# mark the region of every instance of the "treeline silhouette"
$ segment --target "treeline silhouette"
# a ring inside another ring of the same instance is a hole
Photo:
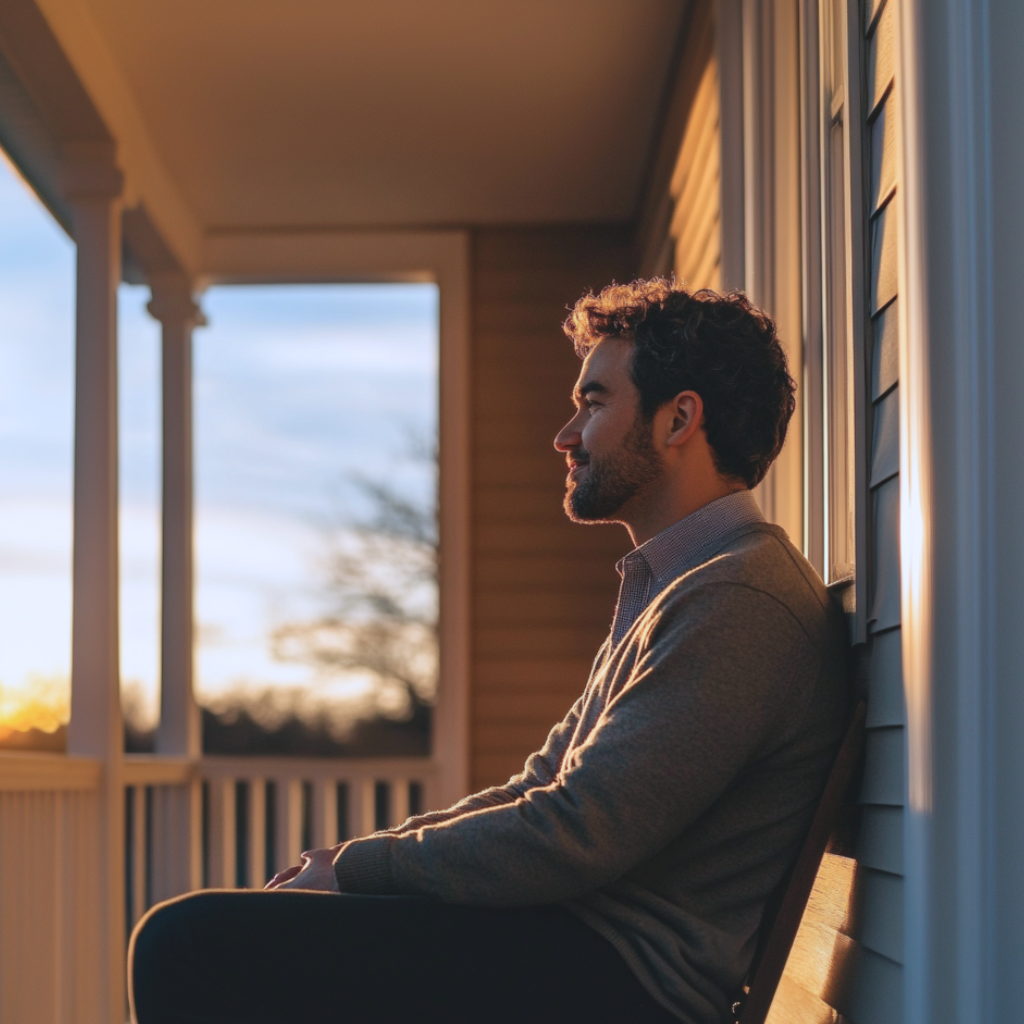
[[[244,756],[371,757],[429,756],[432,712],[438,672],[438,546],[436,491],[412,497],[381,481],[350,476],[347,483],[363,496],[369,510],[364,519],[341,515],[325,536],[325,612],[310,620],[282,622],[269,638],[275,659],[309,667],[320,678],[356,673],[373,681],[371,700],[340,726],[327,712],[291,695],[258,692],[238,693],[215,707],[201,707],[202,748],[206,754]],[[124,705],[125,752],[152,753],[156,731],[138,698],[128,689]],[[58,752],[66,749],[66,726],[51,732],[0,733],[0,748]],[[436,441],[411,437],[407,458],[436,474]]]
[[[246,706],[234,706],[222,711],[201,707],[203,752],[207,754],[240,756],[363,757],[404,757],[429,756],[432,708],[424,702],[416,702],[407,718],[399,720],[378,716],[357,720],[346,734],[340,736],[326,718],[309,718],[294,713],[274,722],[261,721]],[[130,753],[150,753],[154,751],[155,730],[141,727],[125,719],[125,752]]]
[[[432,707],[424,702],[416,702],[407,718],[399,720],[382,716],[360,719],[342,736],[326,718],[311,718],[292,713],[274,722],[264,721],[245,706],[231,707],[223,712],[201,707],[203,752],[208,754],[242,756],[353,757],[417,757],[430,755]],[[66,725],[52,732],[35,729],[7,732],[0,736],[0,750],[57,753],[66,752]],[[154,753],[156,731],[126,716],[124,722],[124,749],[126,753]]]

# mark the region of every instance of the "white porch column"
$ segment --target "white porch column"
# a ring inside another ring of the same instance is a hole
[[[156,746],[157,753],[196,757],[201,753],[199,717],[193,694],[194,659],[193,480],[192,421],[192,329],[207,322],[192,295],[190,283],[181,276],[154,275],[151,285],[152,299],[146,308],[162,325],[162,594],[161,627],[161,714]]]
[[[1024,66],[1019,53],[1024,34],[1024,5],[983,0],[901,0],[900,11],[899,121],[903,145],[904,262],[900,284],[901,552],[903,660],[907,701],[909,802],[905,827],[906,904],[905,936],[906,1007],[900,1019],[912,1024],[975,1024],[1018,1019],[1024,958],[1024,635],[1024,534],[1019,525],[1024,499],[1024,346],[1021,342],[1020,296],[1024,293],[1024,196],[1019,183],[1024,149]]]
[[[200,719],[193,692],[194,642],[192,389],[192,330],[206,321],[193,298],[191,283],[181,274],[156,274],[151,279],[152,299],[147,309],[162,325],[162,529],[161,684],[160,719],[156,741],[156,753],[196,759],[201,755]],[[163,789],[156,795],[160,806],[154,819],[155,839],[161,854],[155,865],[154,894],[165,898],[201,885],[201,792],[198,778],[186,786]]]
[[[68,731],[68,753],[99,759],[103,768],[98,804],[96,891],[100,932],[85,941],[98,942],[104,967],[98,982],[98,1019],[121,1023],[125,1014],[124,792],[122,783],[123,733],[120,700],[119,661],[116,300],[121,271],[120,196],[124,179],[116,165],[113,143],[78,143],[64,151],[63,192],[72,209],[76,245],[76,349],[72,667],[71,720]]]

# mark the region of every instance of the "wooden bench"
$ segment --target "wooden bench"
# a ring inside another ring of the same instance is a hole
[[[855,710],[806,839],[787,882],[769,906],[745,994],[735,1006],[737,1024],[832,1024],[838,1018],[832,1007],[837,1001],[835,988],[843,983],[855,945],[846,933],[852,905],[856,864],[852,854],[857,822],[856,798],[865,740],[866,701],[858,695]]]

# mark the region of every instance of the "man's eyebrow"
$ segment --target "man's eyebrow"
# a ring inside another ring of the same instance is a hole
[[[604,385],[596,381],[588,381],[574,389],[574,395],[577,399],[582,398],[591,393],[608,393],[608,388]]]

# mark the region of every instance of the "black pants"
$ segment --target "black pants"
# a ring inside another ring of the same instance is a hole
[[[154,908],[137,929],[130,946],[132,1002],[138,1024],[382,1024],[393,1021],[456,1024],[667,1024],[678,1020],[652,999],[608,941],[559,907],[482,909],[447,905],[422,898],[288,892],[211,891],[183,897]]]

